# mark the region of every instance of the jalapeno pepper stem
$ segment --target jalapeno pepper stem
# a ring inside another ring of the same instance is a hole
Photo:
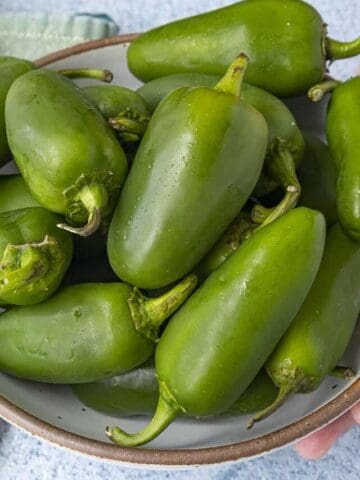
[[[129,108],[124,111],[120,113],[115,117],[110,118],[108,122],[111,127],[119,132],[120,138],[126,141],[138,141],[142,137],[146,130],[150,119],[148,116],[139,113]]]
[[[331,372],[329,376],[341,378],[346,380],[350,380],[351,379],[355,376],[355,372],[349,367],[336,366]]]
[[[296,174],[294,157],[284,140],[277,138],[271,148],[270,156],[266,159],[266,166],[269,176],[283,187],[285,191],[285,195],[282,201],[276,206],[272,208],[266,208],[261,205],[255,205],[252,210],[252,218],[253,222],[258,223],[264,226],[270,223],[291,209],[295,207],[299,199],[301,192],[301,187]]]
[[[108,195],[104,186],[99,184],[94,183],[83,187],[76,196],[77,200],[82,203],[83,206],[88,213],[88,219],[86,225],[79,227],[71,226],[65,223],[57,224],[57,227],[78,235],[85,237],[89,236],[99,228],[102,218],[102,210],[107,206],[108,200]]]
[[[244,212],[241,212],[238,217],[234,220],[211,250],[201,261],[195,269],[194,272],[200,281],[202,281],[210,275],[215,270],[230,256],[239,248],[240,244],[244,242],[258,226],[258,225],[251,221],[250,215]]]
[[[85,78],[90,79],[97,80],[108,83],[112,82],[113,78],[113,73],[106,69],[80,68],[82,69],[61,69],[57,71],[68,78],[73,79]]]
[[[132,434],[126,432],[117,427],[106,427],[106,433],[113,442],[119,445],[127,447],[135,447],[147,443],[157,437],[176,417],[182,410],[174,398],[165,385],[160,382],[159,393],[159,398],[157,408],[154,416],[149,424],[140,432]]]
[[[326,39],[326,53],[327,59],[332,60],[344,59],[346,58],[353,57],[360,54],[360,36],[352,41],[348,42],[342,42],[329,38]]]
[[[341,82],[333,79],[328,79],[321,83],[317,84],[310,88],[308,92],[308,97],[314,102],[318,102],[322,100],[326,94],[332,92],[337,86],[341,84]]]
[[[43,241],[17,245],[9,244],[6,246],[0,266],[0,297],[6,300],[6,295],[34,283],[47,274],[51,268],[53,262],[57,262],[59,255],[59,251],[57,241],[51,237],[45,236]]]
[[[172,315],[189,296],[195,290],[197,283],[197,279],[196,275],[192,274],[185,278],[163,295],[155,298],[149,298],[145,296],[135,286],[128,300],[129,307],[137,330],[144,334],[153,341],[157,342],[159,338],[159,329],[163,322]]]
[[[249,59],[245,53],[240,53],[233,61],[230,65],[226,73],[214,88],[219,91],[231,94],[236,96],[240,96],[241,88],[242,84],[249,60]]]
[[[288,398],[297,391],[300,386],[302,380],[302,376],[301,379],[297,378],[292,381],[290,380],[282,385],[281,385],[277,396],[273,403],[259,412],[254,415],[249,421],[247,425],[247,429],[251,429],[254,425],[256,423],[266,418],[276,411],[280,407],[281,407]]]

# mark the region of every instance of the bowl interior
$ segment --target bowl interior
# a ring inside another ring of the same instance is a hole
[[[190,419],[177,419],[162,435],[143,448],[150,449],[194,449],[227,445],[260,437],[289,425],[319,408],[337,396],[356,380],[346,381],[336,378],[328,378],[317,391],[311,394],[293,396],[276,414],[258,424],[250,431],[246,430],[247,417],[216,419],[197,421]],[[129,431],[137,431],[147,424],[148,418],[116,418],[90,410],[79,402],[67,386],[55,386],[23,381],[0,373],[0,395],[25,411],[65,431],[75,433],[85,438],[108,442],[104,432],[106,426],[117,424]],[[132,88],[138,87],[141,83],[132,76],[127,67],[126,58],[127,44],[119,44],[80,53],[53,63],[48,67],[53,69],[62,68],[96,66],[110,69],[114,74],[114,82]],[[360,352],[358,348],[360,336],[360,326],[359,325],[342,363],[360,371]],[[321,135],[321,122],[318,118],[312,130]],[[309,118],[305,107],[302,121],[307,127]],[[291,105],[296,107],[297,99],[291,101]],[[80,81],[82,85],[92,83],[88,81]],[[94,268],[90,264],[89,269]]]

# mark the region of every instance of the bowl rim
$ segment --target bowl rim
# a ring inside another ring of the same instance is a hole
[[[260,455],[289,444],[304,437],[334,420],[351,408],[360,399],[360,379],[357,379],[342,392],[326,404],[298,420],[276,431],[248,440],[223,446],[194,449],[169,450],[136,448],[126,448],[77,435],[69,432],[40,419],[22,409],[0,395],[0,417],[12,424],[55,445],[102,459],[140,466],[165,466],[182,467],[200,465],[209,465],[225,463]],[[110,46],[128,43],[135,39],[139,34],[134,34],[119,35],[83,43],[63,49],[42,57],[35,61],[36,66],[45,66],[57,61],[85,52]]]

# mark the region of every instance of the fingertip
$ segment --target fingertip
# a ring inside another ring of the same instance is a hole
[[[320,459],[328,452],[331,447],[331,443],[326,442],[322,442],[320,436],[316,433],[298,442],[294,446],[294,448],[299,455],[305,459],[310,460],[316,460]]]
[[[325,427],[301,440],[294,445],[295,450],[299,453],[299,455],[306,459],[315,460],[322,458],[330,449],[337,439],[350,429],[354,424],[354,420],[351,413],[347,412],[346,414]]]

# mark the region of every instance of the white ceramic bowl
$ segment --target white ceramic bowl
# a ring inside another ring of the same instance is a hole
[[[261,454],[287,444],[304,436],[333,420],[349,408],[360,398],[360,383],[359,376],[350,381],[331,378],[326,379],[320,388],[311,394],[294,396],[276,413],[250,430],[246,430],[247,417],[197,421],[190,419],[177,419],[164,433],[143,448],[133,449],[121,448],[110,444],[104,432],[107,425],[119,424],[127,431],[137,431],[147,424],[148,418],[129,418],[119,419],[90,410],[80,403],[67,386],[55,386],[23,381],[0,373],[0,415],[10,422],[55,444],[98,457],[128,463],[144,465],[181,466],[226,462]],[[130,35],[91,42],[57,52],[38,61],[38,65],[47,65],[53,69],[73,67],[95,67],[107,68],[114,72],[114,82],[132,88],[137,88],[141,84],[132,76],[127,67],[126,54],[128,43],[134,37]],[[301,123],[321,135],[323,126],[323,111],[314,116],[313,107],[305,98],[291,100],[291,107],[302,112]],[[358,328],[342,363],[360,371],[360,352],[359,348],[360,328]]]

